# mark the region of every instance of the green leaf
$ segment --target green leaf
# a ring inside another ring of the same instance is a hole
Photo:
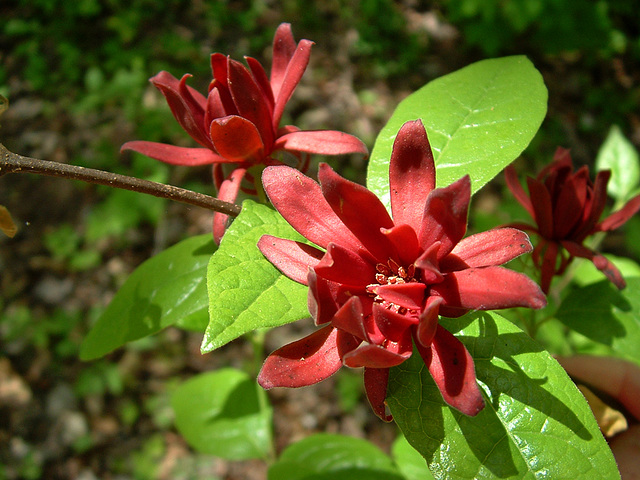
[[[125,282],[82,343],[80,353],[80,359],[87,360],[98,358],[127,343],[155,333],[171,325],[204,329],[207,316],[207,303],[205,279],[207,262],[216,248],[210,233],[186,239],[147,260],[136,269]]]
[[[272,447],[272,409],[268,404],[266,393],[244,372],[229,367],[216,371],[197,375],[179,386],[172,396],[171,403],[175,413],[175,423],[177,428],[191,446],[198,451],[231,460],[242,460],[256,458],[266,458],[270,455]]]
[[[291,445],[284,451],[276,463],[269,468],[268,475],[268,480],[353,480],[357,479],[368,480],[405,480],[395,469],[392,460],[375,446],[365,440],[341,435],[325,434],[315,434]]]
[[[596,170],[611,170],[611,177],[608,184],[608,192],[612,197],[621,202],[626,200],[638,185],[640,178],[640,161],[638,153],[630,141],[626,139],[619,127],[615,125],[612,126],[606,139],[599,151],[596,160]]]
[[[425,460],[420,453],[409,444],[405,437],[401,433],[392,445],[392,454],[396,464],[401,472],[407,480],[433,480],[433,476],[427,465]]]
[[[307,305],[307,286],[296,283],[280,273],[262,254],[256,245],[262,235],[268,234],[282,238],[305,241],[274,209],[246,199],[241,213],[233,222],[223,237],[220,247],[210,260],[207,273],[210,319],[201,347],[203,353],[209,352],[253,330],[283,325],[309,316]]]
[[[485,397],[486,406],[476,417],[468,417],[446,405],[421,357],[416,353],[407,361],[391,370],[387,401],[396,422],[411,445],[425,457],[435,479],[501,478],[516,479],[550,478],[555,480],[608,479],[619,478],[615,461],[584,398],[559,364],[534,341],[510,322],[495,313],[478,312],[455,319],[443,320],[443,324],[461,340],[474,358],[477,377]]]
[[[567,326],[593,341],[610,347],[612,354],[640,364],[640,351],[638,347],[640,343],[640,277],[626,278],[627,284],[626,288],[621,291],[617,290],[608,279],[599,282],[575,289],[565,298],[556,313],[556,317]]]
[[[389,207],[388,167],[394,139],[401,126],[407,121],[422,119],[427,131],[437,169],[437,185],[441,187],[449,185],[466,174],[471,176],[473,193],[478,190],[518,156],[524,150],[536,133],[546,113],[547,91],[540,74],[525,56],[516,56],[481,61],[432,81],[402,101],[376,140],[368,167],[367,185]]]

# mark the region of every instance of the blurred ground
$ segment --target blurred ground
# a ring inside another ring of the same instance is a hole
[[[266,467],[260,462],[229,462],[193,453],[172,427],[169,393],[179,379],[226,365],[241,366],[251,354],[251,347],[240,340],[206,357],[199,354],[201,335],[172,329],[111,354],[108,358],[84,365],[77,359],[78,347],[89,326],[133,269],[148,257],[188,235],[210,232],[210,212],[153,199],[136,205],[136,218],[126,220],[132,196],[114,198],[104,189],[58,179],[15,175],[0,178],[0,204],[7,206],[21,229],[15,239],[0,239],[0,480],[27,479],[266,479]],[[468,42],[460,28],[447,21],[438,3],[409,2],[389,3],[401,17],[415,50],[414,67],[381,73],[387,55],[390,66],[403,56],[401,41],[368,51],[361,49],[364,29],[355,27],[355,17],[335,14],[337,6],[315,7],[329,31],[322,33],[307,18],[300,26],[267,3],[252,25],[259,32],[284,20],[292,21],[295,37],[315,40],[311,64],[287,108],[288,120],[305,129],[330,128],[356,134],[371,147],[377,133],[400,100],[427,81],[485,57],[488,53]],[[122,113],[124,108],[134,108],[125,100],[114,98],[79,108],[73,107],[87,98],[56,96],[49,85],[46,94],[25,80],[10,39],[4,38],[0,58],[5,67],[3,93],[10,101],[10,110],[1,118],[0,141],[16,153],[49,160],[118,169],[121,173],[164,177],[165,181],[211,192],[208,170],[156,169],[151,160],[117,156],[117,148],[127,140],[142,139],[135,115]],[[632,103],[640,98],[640,65],[627,55],[584,54],[579,51],[550,55],[527,43],[526,36],[498,50],[498,54],[527,53],[542,73],[550,92],[549,115],[541,133],[524,156],[530,165],[550,157],[557,144],[570,147],[577,163],[592,162],[611,122],[617,122],[637,147],[640,143],[640,111]],[[276,449],[314,432],[337,432],[367,438],[387,452],[396,432],[394,426],[381,423],[363,402],[348,407],[333,378],[316,386],[298,390],[278,390],[270,393],[275,409]],[[218,50],[218,42],[204,39],[198,25],[190,33],[184,20],[175,30],[197,44],[198,60],[206,66],[209,52]],[[303,335],[311,327],[300,322],[269,333],[267,351]],[[364,183],[365,162],[360,158],[331,159],[332,165],[348,177]],[[232,53],[237,59],[255,44],[235,32],[218,31],[219,44],[236,44]],[[160,94],[145,86],[141,96],[145,104],[165,108]],[[270,54],[269,37],[253,55],[263,60]],[[104,232],[95,225],[97,217],[116,225]],[[2,6],[2,14],[21,14],[20,7]],[[487,191],[500,192],[499,182]],[[618,102],[622,108],[615,110],[610,102]],[[180,77],[184,69],[171,72]]]

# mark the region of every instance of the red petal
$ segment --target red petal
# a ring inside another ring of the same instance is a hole
[[[340,285],[334,282],[330,282],[321,277],[318,277],[313,269],[310,268],[307,279],[309,287],[308,298],[308,309],[316,324],[321,325],[331,321],[344,302],[339,302],[340,290]]]
[[[245,66],[239,62],[229,59],[228,63],[229,79],[229,88],[235,105],[239,115],[255,125],[265,147],[265,153],[269,154],[272,150],[273,146],[275,131],[272,125],[272,113],[269,105],[269,101],[260,88],[256,83]]]
[[[130,141],[121,146],[121,151],[130,150],[137,152],[168,164],[186,166],[196,166],[215,163],[226,163],[230,161],[216,154],[207,148],[196,148],[180,147],[172,145],[160,143],[144,141]]]
[[[271,110],[273,110],[274,104],[274,98],[271,86],[269,80],[265,71],[262,65],[255,59],[251,57],[245,57],[254,79],[257,84],[261,89],[266,99],[268,100]]]
[[[298,242],[290,240],[278,238],[270,235],[263,235],[258,242],[257,246],[266,258],[285,275],[295,281],[304,285],[308,285],[307,279],[309,268],[316,266],[324,253],[314,247]]]
[[[390,303],[412,310],[419,311],[422,309],[425,299],[426,285],[420,282],[411,282],[413,283],[391,284],[376,286],[372,290],[384,300]]]
[[[310,335],[280,348],[269,355],[265,361],[257,379],[259,384],[266,389],[270,389],[274,387],[286,387],[293,388],[311,385],[319,382],[334,374],[342,365],[342,361],[339,355],[336,340],[338,330],[330,326],[326,326],[316,331]]]
[[[512,193],[518,202],[525,208],[532,218],[535,218],[534,215],[533,207],[529,198],[526,194],[519,181],[518,180],[516,169],[510,164],[505,170],[505,177],[506,183],[509,189]]]
[[[361,340],[370,341],[365,328],[362,304],[359,297],[353,296],[338,310],[331,321],[331,323],[334,327],[346,332]]]
[[[440,272],[439,263],[437,256],[440,249],[441,243],[437,240],[423,252],[415,262],[415,266],[420,269],[420,279],[423,283],[428,285],[441,282],[443,277],[442,273]]]
[[[567,241],[563,241],[562,244],[572,256],[590,259],[598,270],[602,271],[611,282],[619,289],[623,289],[626,287],[626,283],[620,272],[615,265],[602,255],[574,242]]]
[[[330,243],[326,253],[322,259],[316,266],[314,270],[320,276],[330,281],[334,281],[343,285],[351,286],[355,289],[362,290],[363,294],[366,286],[375,281],[376,270],[372,264],[364,260],[359,254],[354,252],[334,243]]]
[[[584,212],[583,226],[572,236],[572,239],[581,241],[587,236],[595,232],[597,224],[605,208],[607,199],[607,186],[611,173],[609,170],[598,172],[593,189],[593,196],[590,203],[587,199],[587,207]]]
[[[273,113],[273,128],[276,130],[279,124],[286,104],[290,98],[301,79],[305,71],[308,64],[313,43],[308,40],[300,40],[294,53],[288,63],[281,82],[278,86],[277,91],[273,86],[275,103]]]
[[[293,227],[306,238],[325,249],[331,241],[353,251],[363,248],[361,244],[345,226],[326,201],[318,184],[310,178],[295,169],[285,166],[274,166],[265,168],[262,177],[263,185],[268,196],[274,206]]]
[[[441,259],[448,254],[463,237],[466,231],[468,209],[470,198],[470,179],[468,175],[444,188],[435,189],[428,195],[418,236],[420,244],[425,250],[438,241],[442,242],[436,258]]]
[[[400,265],[408,266],[414,263],[420,254],[420,248],[416,233],[413,228],[405,224],[396,225],[390,229],[382,229],[382,232],[395,247],[395,249],[398,253]]]
[[[412,122],[407,122],[400,128],[393,145],[389,169],[389,174],[391,197],[391,206],[394,222],[398,224],[407,224],[418,230],[422,222],[427,195],[435,188],[435,167],[432,153],[425,129],[420,119]]]
[[[477,383],[473,359],[463,344],[452,334],[439,325],[431,348],[425,348],[418,345],[418,349],[426,364],[446,403],[466,415],[474,416],[484,408],[484,401]]]
[[[344,224],[360,241],[375,258],[385,262],[390,258],[396,257],[395,248],[386,236],[381,232],[381,228],[390,229],[394,224],[385,207],[375,195],[364,187],[348,180],[335,173],[328,164],[322,163],[319,169],[318,176],[325,199]]]
[[[220,90],[217,88],[213,88],[209,93],[207,98],[207,102],[204,121],[206,126],[210,127],[211,124],[215,119],[227,116],[229,114],[225,111],[220,95]]]
[[[541,274],[540,285],[542,290],[545,294],[549,292],[550,287],[553,277],[557,272],[558,243],[554,241],[545,241],[543,240],[540,245],[544,250],[541,266]]]
[[[596,230],[599,231],[609,231],[614,230],[620,227],[625,223],[636,213],[640,210],[640,195],[637,195],[626,203],[623,208],[613,213],[597,225]]]
[[[565,238],[574,228],[581,219],[587,196],[588,169],[584,168],[578,171],[575,175],[568,177],[566,181],[560,186],[560,190],[557,194],[557,199],[554,200],[554,206],[553,213],[555,238]]]
[[[552,203],[550,194],[545,185],[536,179],[528,178],[527,180],[534,212],[533,218],[538,226],[541,236],[548,239],[554,238],[553,226]]]
[[[437,332],[439,316],[439,309],[443,299],[440,297],[432,297],[434,296],[428,298],[425,307],[421,313],[418,326],[416,330],[416,337],[418,342],[425,348],[430,347]]]
[[[228,79],[228,64],[229,60],[227,56],[219,53],[215,53],[211,55],[211,66],[214,79],[210,85],[209,90],[217,89],[219,93],[226,114],[231,115],[238,114],[238,112],[229,90]]]
[[[263,142],[255,125],[243,117],[233,115],[213,120],[211,124],[210,132],[213,143],[217,152],[222,156],[234,162],[245,161],[257,163],[263,159],[265,154]]]
[[[445,271],[459,270],[470,267],[478,267],[494,265],[501,265],[525,253],[531,252],[533,248],[527,234],[514,228],[500,228],[483,232],[466,237],[457,244],[448,256],[444,258],[440,264],[440,270]]]
[[[166,71],[162,71],[150,80],[162,93],[165,97],[170,108],[175,118],[182,127],[192,138],[205,147],[210,148],[211,144],[204,125],[204,110],[206,102],[205,98],[193,89],[187,87],[185,82],[189,75],[186,75],[179,81]]]
[[[431,294],[443,296],[445,305],[464,309],[487,310],[516,307],[543,308],[546,304],[545,296],[537,285],[523,274],[498,266],[490,266],[488,267],[474,268],[448,273],[442,282],[431,286]]]
[[[297,131],[285,134],[279,137],[276,141],[274,146],[274,150],[281,150],[324,155],[336,155],[358,153],[368,156],[368,150],[364,143],[354,136],[342,132],[330,130],[321,130],[319,131]]]
[[[296,50],[297,46],[289,23],[282,23],[278,27],[274,36],[272,64],[270,80],[274,96],[277,97],[279,93],[285,74],[288,65]]]
[[[367,397],[372,409],[376,415],[384,421],[389,422],[392,420],[392,416],[388,414],[385,401],[386,397],[389,373],[389,369],[365,368],[364,371],[364,384]]]
[[[236,168],[222,183],[219,189],[218,196],[217,198],[224,201],[233,203],[236,200],[242,180],[246,173],[246,169],[242,168]],[[219,244],[226,230],[227,224],[229,216],[215,211],[213,219],[213,233],[214,241]]]
[[[403,338],[398,342],[386,341],[384,346],[364,343],[343,356],[343,365],[353,368],[365,367],[372,368],[388,368],[399,365],[411,356],[412,352],[413,344],[410,332],[408,329]]]
[[[373,303],[373,318],[378,329],[383,337],[395,342],[399,341],[406,335],[406,331],[418,322],[418,317],[411,315],[403,315],[383,307],[378,303]],[[380,339],[372,340],[368,339],[370,343],[381,343]]]

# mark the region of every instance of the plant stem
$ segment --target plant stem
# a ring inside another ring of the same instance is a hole
[[[11,173],[31,173],[49,176],[59,177],[133,191],[152,195],[158,197],[196,206],[223,213],[235,217],[240,213],[241,207],[235,204],[219,200],[213,197],[182,188],[119,174],[56,162],[48,161],[22,156],[9,151],[0,142],[0,176]]]

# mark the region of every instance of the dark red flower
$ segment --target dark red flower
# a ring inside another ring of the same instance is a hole
[[[164,94],[174,116],[183,128],[202,147],[190,148],[145,141],[134,141],[123,144],[122,150],[132,150],[169,164],[193,166],[213,163],[213,177],[221,200],[235,202],[244,177],[253,182],[247,170],[255,164],[274,165],[284,163],[272,155],[278,152],[289,152],[297,168],[304,171],[308,168],[309,154],[334,155],[352,153],[368,154],[366,146],[356,137],[337,131],[302,131],[294,126],[279,127],[284,108],[307,67],[313,42],[302,39],[296,46],[290,24],[282,23],[274,36],[272,66],[270,79],[258,60],[246,56],[248,68],[241,63],[219,53],[211,54],[213,78],[206,97],[186,84],[191,75],[185,74],[180,81],[164,70],[149,80]],[[227,215],[216,213],[214,217],[214,236],[218,242],[224,232],[227,220]],[[232,172],[225,177],[222,164],[235,164]],[[256,193],[254,188],[242,188],[249,193]]]
[[[470,195],[470,178],[466,176],[445,188],[435,188],[435,165],[425,129],[420,121],[406,123],[397,134],[390,162],[391,217],[382,203],[372,192],[339,176],[327,164],[320,164],[319,185],[298,171],[285,166],[267,167],[263,174],[264,188],[275,207],[296,230],[323,250],[301,243],[263,235],[258,244],[263,254],[288,277],[309,286],[309,309],[319,329],[307,337],[278,349],[267,358],[257,380],[264,387],[298,387],[316,383],[330,376],[342,366],[363,367],[366,394],[376,414],[387,421],[392,418],[384,411],[389,368],[398,365],[411,356],[415,344],[447,403],[468,415],[475,415],[483,408],[484,402],[476,381],[473,359],[461,342],[438,323],[439,315],[454,317],[471,310],[486,310],[520,306],[540,308],[547,303],[539,287],[524,275],[498,266],[532,249],[527,234],[512,228],[503,228],[470,236],[464,239]]]
[[[609,231],[620,227],[640,209],[640,194],[629,200],[622,209],[599,221],[606,205],[607,193],[607,184],[611,174],[608,170],[598,172],[594,183],[590,180],[588,166],[583,166],[575,172],[568,149],[558,148],[555,153],[553,162],[543,169],[536,178],[527,178],[529,197],[524,191],[518,180],[516,172],[512,165],[505,170],[507,185],[514,195],[538,225],[514,224],[512,226],[536,233],[540,239],[531,256],[541,272],[541,287],[544,292],[548,293],[553,276],[562,274],[575,256],[588,259],[621,290],[626,284],[618,269],[602,255],[583,245],[586,238],[598,232]]]

